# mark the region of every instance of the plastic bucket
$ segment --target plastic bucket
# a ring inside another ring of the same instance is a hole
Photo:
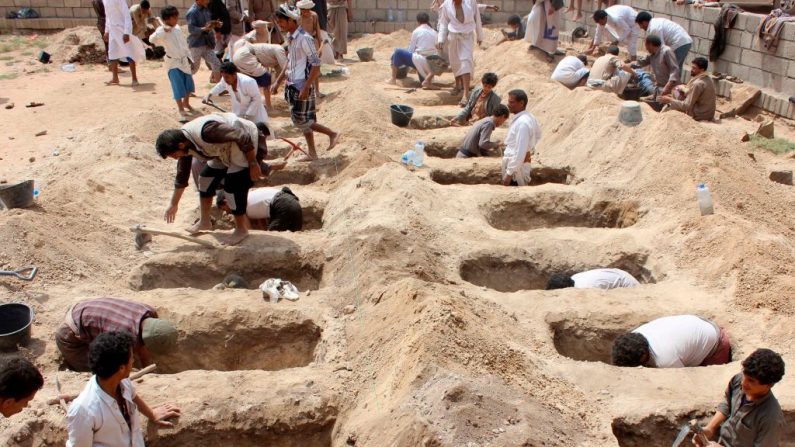
[[[361,48],[356,50],[356,52],[361,62],[367,62],[373,60],[373,56],[374,52],[373,48]]]
[[[407,78],[408,74],[408,69],[410,68],[406,66],[402,66],[397,69],[396,79],[403,79]]]
[[[410,122],[413,115],[414,110],[412,107],[405,105],[394,104],[390,106],[391,115],[391,119],[393,124],[399,127],[404,127],[408,126]]]
[[[9,185],[0,185],[0,201],[4,204],[5,208],[25,208],[34,204],[34,184],[33,180],[28,180],[20,183]]]
[[[444,73],[447,68],[447,64],[444,59],[439,56],[432,55],[434,56],[428,56],[426,57],[429,67],[434,75],[438,76]]]
[[[641,123],[643,119],[642,114],[641,108],[639,103],[635,101],[626,101],[621,104],[619,115],[619,121],[625,125],[630,126],[635,126]]]
[[[35,315],[33,310],[28,305],[20,303],[12,303],[0,305],[0,350],[5,351],[9,351],[16,350],[18,345],[25,345],[29,343],[31,336],[31,325]]]

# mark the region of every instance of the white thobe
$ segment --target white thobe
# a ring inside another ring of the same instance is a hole
[[[168,70],[176,68],[188,75],[192,74],[190,55],[190,51],[185,37],[182,33],[181,28],[177,25],[167,32],[163,26],[159,26],[149,38],[150,42],[155,45],[163,47],[166,53],[165,62]]]
[[[123,60],[129,58],[136,62],[144,61],[146,56],[143,42],[136,36],[132,33],[132,22],[129,9],[125,0],[103,0],[106,17],[105,31],[108,35],[108,60]],[[123,39],[124,34],[129,36],[129,42],[125,43]]]
[[[461,6],[464,14],[464,21],[460,22],[456,16],[456,8],[452,0],[445,0],[439,10],[439,32],[437,42],[442,44],[447,40],[449,61],[455,77],[474,73],[474,40],[483,41],[483,34],[480,11],[475,0],[462,0]]]
[[[652,18],[646,31],[646,35],[656,35],[662,40],[662,44],[668,46],[674,50],[688,44],[692,44],[693,40],[686,30],[680,24],[664,18]]]
[[[624,5],[615,5],[604,9],[608,16],[606,26],[597,25],[593,43],[597,45],[604,39],[605,28],[619,42],[627,45],[630,56],[637,56],[637,44],[640,33],[640,29],[635,22],[637,12],[631,7]]]
[[[528,153],[533,154],[536,146],[542,135],[540,127],[536,119],[525,110],[514,116],[505,141],[506,147],[503,158],[502,165],[502,178],[510,176],[521,186],[529,185],[530,180],[530,164],[525,162],[525,158]]]
[[[223,79],[211,89],[210,94],[217,95],[226,90],[230,96],[232,107],[232,112],[239,117],[257,123],[268,123],[268,118],[256,80],[242,73],[237,73],[237,89],[236,91],[228,84]]]
[[[412,53],[412,61],[419,74],[424,78],[428,78],[431,74],[431,71],[425,56],[438,54],[436,47],[438,32],[426,24],[422,24],[413,31],[409,46],[408,51]]]

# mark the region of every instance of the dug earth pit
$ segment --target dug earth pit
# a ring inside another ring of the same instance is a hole
[[[615,339],[651,319],[636,315],[607,316],[591,315],[588,318],[570,314],[549,315],[546,320],[550,328],[554,345],[557,352],[563,356],[579,361],[598,362],[611,364],[612,346]]]
[[[295,310],[281,310],[268,308],[253,313],[240,310],[183,314],[167,310],[159,310],[159,316],[173,323],[180,330],[176,348],[166,355],[158,355],[154,357],[158,367],[158,373],[168,374],[191,370],[212,370],[223,371],[246,370],[266,370],[271,371],[306,366],[313,362],[315,350],[321,338],[322,330],[315,322]]]
[[[319,289],[323,276],[323,254],[319,252],[302,252],[300,248],[290,240],[282,238],[279,233],[256,235],[261,239],[261,243],[231,248],[200,252],[171,252],[153,256],[134,268],[129,281],[130,287],[134,290],[149,290],[161,288],[177,288],[188,287],[207,290],[222,282],[229,273],[237,274],[247,281],[251,288],[258,288],[261,283],[270,278],[279,278],[293,283],[302,292]]]
[[[497,185],[502,184],[501,173],[501,159],[495,159],[472,162],[470,158],[463,160],[450,161],[448,166],[432,168],[430,172],[430,179],[438,184],[447,185],[461,184],[472,185],[484,184]],[[535,186],[550,183],[564,184],[568,185],[575,181],[575,177],[570,167],[551,167],[534,165],[532,169],[530,186]]]
[[[502,200],[492,200],[483,206],[484,214],[490,225],[496,229],[512,231],[525,231],[541,228],[564,227],[619,228],[632,227],[642,215],[637,202],[616,202],[608,200],[593,200],[585,196],[569,192],[545,191],[530,196],[518,198],[514,197]]]
[[[524,290],[544,290],[551,275],[557,272],[578,272],[602,267],[607,268],[619,268],[628,272],[644,283],[656,283],[655,277],[645,266],[648,256],[642,253],[619,253],[618,257],[608,260],[602,264],[595,260],[591,263],[581,260],[552,259],[541,251],[540,255],[512,251],[505,253],[486,252],[477,254],[462,261],[459,267],[459,273],[462,279],[472,284],[502,292],[514,292]]]
[[[256,183],[255,186],[273,186],[293,184],[298,185],[310,185],[323,179],[337,176],[347,167],[350,161],[346,157],[340,156],[336,156],[321,159],[310,162],[298,162],[293,159],[291,159],[285,169],[271,172],[267,179]],[[303,156],[300,152],[292,154],[295,158]]]
[[[669,414],[655,414],[638,419],[626,417],[615,418],[611,424],[613,433],[620,447],[671,447],[681,428],[691,420],[696,418],[703,427],[714,412],[706,407],[702,410]],[[689,435],[681,445],[690,447],[692,435]],[[795,443],[781,444],[781,447],[792,447]]]

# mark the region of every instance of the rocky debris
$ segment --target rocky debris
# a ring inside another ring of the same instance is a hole
[[[720,105],[717,111],[720,118],[726,118],[742,114],[755,102],[761,93],[761,90],[749,84],[742,84],[738,85],[733,85],[730,92],[730,99],[726,104]]]

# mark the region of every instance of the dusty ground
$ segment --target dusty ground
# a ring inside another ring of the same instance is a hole
[[[42,273],[31,284],[0,278],[0,300],[28,302],[36,311],[32,343],[22,351],[44,369],[47,385],[23,414],[0,422],[0,444],[12,446],[62,445],[65,438],[63,412],[45,402],[53,395],[56,372],[67,392],[79,391],[88,376],[63,370],[52,337],[69,304],[92,296],[113,295],[150,303],[180,328],[180,352],[156,359],[161,371],[139,382],[138,390],[149,403],[176,402],[185,414],[174,429],[147,429],[151,446],[564,446],[669,446],[679,422],[709,413],[740,364],[676,370],[620,369],[604,364],[613,337],[649,319],[669,314],[698,313],[714,319],[730,331],[738,358],[758,347],[772,347],[794,366],[795,221],[793,189],[767,180],[770,168],[795,168],[795,160],[740,145],[739,137],[757,124],[741,118],[705,124],[674,113],[659,115],[644,108],[644,123],[631,129],[616,121],[620,100],[610,95],[582,90],[571,92],[548,81],[552,67],[527,54],[522,42],[492,47],[498,35],[490,31],[487,49],[476,52],[478,74],[487,69],[500,74],[498,93],[523,87],[544,132],[536,158],[539,185],[520,189],[496,187],[499,159],[449,160],[465,130],[449,128],[423,130],[394,128],[389,122],[390,103],[415,104],[418,118],[455,113],[455,100],[444,91],[408,93],[385,86],[391,50],[408,42],[408,32],[360,37],[350,47],[375,46],[375,62],[357,63],[352,56],[349,77],[323,81],[320,121],[345,134],[339,147],[311,165],[292,164],[270,182],[291,185],[309,211],[310,230],[295,234],[256,233],[239,247],[210,250],[159,236],[144,253],[135,250],[129,226],[138,222],[168,228],[161,219],[171,192],[174,163],[157,158],[152,144],[160,130],[178,125],[165,73],[158,62],[141,66],[141,86],[104,87],[108,74],[101,65],[80,65],[74,74],[26,62],[38,44],[24,43],[7,51],[0,105],[15,103],[14,109],[0,109],[0,181],[37,180],[42,194],[35,208],[0,212],[0,267],[37,265]],[[614,265],[635,273],[646,284],[635,290],[541,290],[550,271]],[[258,290],[212,290],[213,285],[234,271],[253,283],[277,275],[295,282],[303,292],[299,302],[264,303]],[[795,446],[795,366],[775,389],[789,420],[784,446]],[[395,161],[419,138],[429,143],[427,167],[411,173]],[[695,200],[695,184],[704,181],[713,191],[716,215],[701,218]],[[187,226],[196,215],[196,194],[184,196],[175,230]],[[273,127],[293,136],[280,98]],[[196,76],[199,96],[208,90],[206,70]],[[24,108],[30,100],[46,103],[40,108]],[[779,123],[786,137],[790,123]],[[450,85],[449,73],[438,82]]]

